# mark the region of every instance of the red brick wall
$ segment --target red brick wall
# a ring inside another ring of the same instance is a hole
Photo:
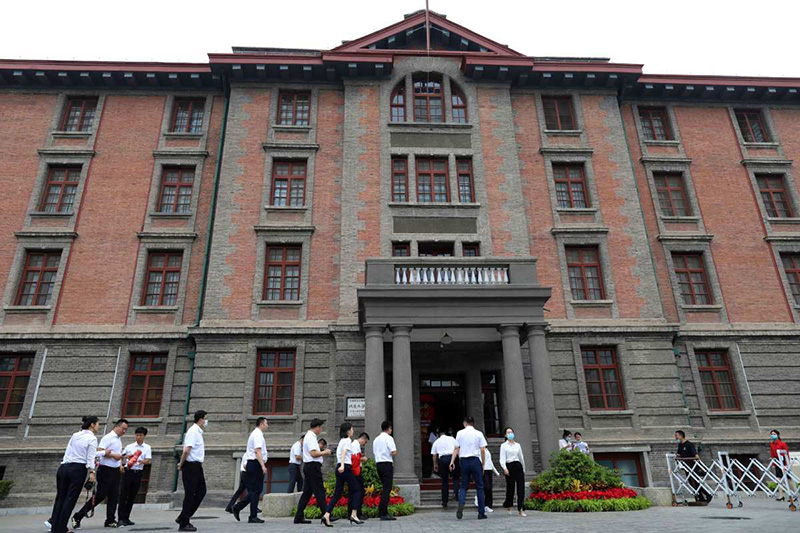
[[[380,190],[380,164],[381,160],[380,139],[380,107],[375,103],[380,102],[380,87],[372,86],[357,87],[355,97],[360,107],[358,115],[362,117],[360,127],[363,131],[358,141],[362,149],[359,157],[357,174],[355,178],[359,192],[357,196],[357,203],[364,206],[358,209],[357,217],[360,227],[357,231],[359,246],[356,256],[359,267],[356,283],[362,286],[365,282],[364,265],[367,258],[380,256],[380,216],[381,211]]]

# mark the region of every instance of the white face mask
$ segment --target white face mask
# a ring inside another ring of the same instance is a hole
[[[206,419],[204,422],[203,427],[206,428],[208,427],[209,423],[210,422]]]

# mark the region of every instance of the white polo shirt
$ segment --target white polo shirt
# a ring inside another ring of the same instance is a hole
[[[468,426],[458,432],[456,438],[457,444],[459,448],[459,457],[462,458],[476,457],[480,458],[480,447],[487,447],[487,442],[482,432],[478,431],[472,426]]]
[[[184,448],[191,446],[191,450],[186,459],[187,462],[195,462],[202,463],[204,460],[204,446],[203,431],[196,422],[187,431],[184,438]]]
[[[353,439],[350,445],[351,454],[351,458],[352,460],[352,455],[361,454],[361,451],[362,452],[360,443],[358,439]]]
[[[299,464],[303,462],[295,457],[303,455],[302,445],[298,439],[292,446],[290,450],[289,457],[289,463],[292,464]]]
[[[303,462],[306,463],[316,462],[322,464],[324,459],[323,456],[313,457],[310,452],[315,451],[320,452],[317,435],[310,429],[304,437],[303,446]]]
[[[456,440],[454,437],[446,435],[441,435],[433,444],[431,450],[431,455],[445,456],[446,455],[452,455],[454,451],[456,444]]]
[[[152,458],[151,449],[150,445],[143,442],[141,446],[134,442],[125,447],[123,454],[129,460],[138,451],[142,452],[138,460],[130,469],[136,471],[141,471],[144,467],[143,461]]]
[[[103,449],[103,455],[100,459],[100,465],[103,466],[115,468],[119,468],[121,464],[121,460],[106,456],[105,455],[105,450],[109,450],[113,453],[117,454],[121,454],[122,450],[121,439],[113,430],[102,438],[98,447]]]
[[[246,454],[246,460],[257,460],[256,450],[261,449],[263,461],[266,463],[267,459],[267,452],[266,445],[263,433],[257,426],[251,433],[248,439]]]
[[[342,457],[344,449],[344,465],[352,465],[352,451],[351,446],[352,440],[348,437],[343,437],[339,442],[336,449],[336,459],[335,461],[337,465],[341,463]]]
[[[393,458],[391,452],[396,451],[396,447],[395,442],[392,436],[385,432],[383,432],[373,440],[373,452],[375,463],[386,462],[393,463]]]
[[[95,458],[97,451],[97,438],[91,430],[86,429],[73,434],[65,451],[61,464],[79,463],[85,465],[87,469],[94,470],[95,466]]]

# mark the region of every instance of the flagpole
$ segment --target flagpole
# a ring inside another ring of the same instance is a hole
[[[430,30],[429,13],[428,0],[426,0],[425,16],[426,28],[426,50],[429,55],[430,53]]]

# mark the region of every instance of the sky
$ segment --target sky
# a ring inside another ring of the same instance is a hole
[[[606,57],[621,63],[643,63],[645,73],[800,77],[800,63],[796,56],[800,0],[770,0],[767,13],[760,15],[751,2],[707,0],[635,1],[607,0],[538,1],[534,0],[430,0],[430,10],[447,15],[448,19],[529,56]],[[297,0],[293,1],[197,0],[139,0],[135,2],[83,0],[4,1],[3,14],[6,22],[0,32],[0,59],[116,60],[174,62],[206,62],[208,52],[230,52],[232,46],[247,46],[328,49],[402,20],[403,15],[425,7],[425,0]]]

